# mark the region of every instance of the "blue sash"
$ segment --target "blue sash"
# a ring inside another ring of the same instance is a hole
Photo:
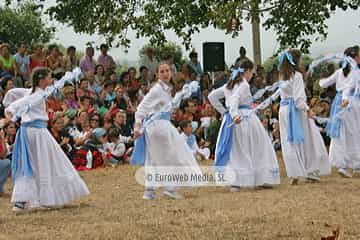
[[[341,111],[342,96],[342,92],[340,90],[336,95],[331,107],[330,116],[329,120],[326,126],[326,132],[329,137],[334,138],[338,138],[340,135],[340,129],[342,124],[342,120],[338,118],[334,117],[338,114],[337,113]]]
[[[146,130],[144,127],[143,133],[136,139],[133,153],[132,154],[130,163],[133,165],[144,165],[146,157],[147,148],[146,137]],[[165,120],[170,121],[171,116],[170,112],[161,112],[158,118],[153,120]],[[149,119],[151,116],[146,119],[145,120],[145,121]]]
[[[33,170],[31,164],[29,146],[27,133],[26,128],[30,127],[33,128],[47,128],[47,122],[43,120],[34,120],[34,121],[20,124],[21,126],[16,135],[12,157],[12,175],[14,182],[17,176],[33,177]]]
[[[233,132],[234,126],[232,123],[232,118],[229,112],[224,113],[224,121],[220,130],[220,134],[218,143],[216,147],[215,156],[215,167],[222,167],[226,166],[230,158],[230,154],[232,146]],[[250,109],[252,108],[248,105],[241,105],[240,104],[239,109]]]
[[[191,135],[187,137],[187,142],[188,146],[192,149],[192,148],[196,141],[196,139],[195,135],[191,134]]]
[[[303,144],[304,142],[304,131],[301,122],[301,118],[299,110],[296,107],[295,102],[293,98],[289,98],[285,99],[282,99],[280,103],[281,106],[288,106],[288,141],[292,144]]]

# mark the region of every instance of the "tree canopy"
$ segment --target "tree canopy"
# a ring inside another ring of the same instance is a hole
[[[42,11],[41,6],[31,2],[23,2],[16,8],[11,8],[7,6],[0,8],[0,41],[8,43],[13,47],[17,46],[21,43],[31,44],[36,43],[48,43],[52,39],[55,29],[50,27],[46,27],[45,24],[41,18]]]
[[[337,7],[346,10],[350,8],[357,9],[360,4],[360,0],[320,0],[316,1],[308,0],[246,0],[242,1],[234,0],[221,1],[213,0],[185,0],[179,1],[157,0],[91,0],[57,0],[56,5],[48,9],[48,13],[56,20],[73,26],[75,31],[92,34],[97,33],[105,36],[109,42],[129,46],[130,41],[127,35],[129,29],[135,30],[137,38],[149,37],[151,43],[161,44],[166,42],[165,31],[172,30],[181,38],[185,46],[190,47],[191,37],[202,28],[212,26],[216,28],[223,29],[234,37],[238,36],[245,21],[251,21],[255,18],[261,18],[263,27],[267,30],[271,29],[275,32],[281,48],[290,47],[298,47],[306,52],[314,39],[319,40],[325,39],[327,35],[327,26],[325,20],[331,17]]]

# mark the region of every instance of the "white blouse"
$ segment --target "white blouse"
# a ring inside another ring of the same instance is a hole
[[[321,88],[327,88],[331,86],[332,85],[336,84],[336,90],[338,91],[342,91],[345,89],[347,81],[349,80],[349,76],[345,77],[342,69],[339,69],[333,73],[330,77],[323,79],[320,80],[319,84]]]
[[[247,80],[246,79],[242,79],[244,80],[239,84],[239,86],[236,91],[230,98],[230,114],[232,117],[233,118],[240,115],[239,108],[240,105],[251,105],[253,100],[250,89],[250,86]]]
[[[158,81],[150,90],[145,96],[137,108],[137,110],[135,114],[135,122],[138,123],[142,123],[143,119],[150,115],[160,111],[162,110],[164,106],[168,105],[171,102],[172,98],[171,94],[172,88],[172,87],[165,83],[161,81]]]
[[[290,78],[289,83],[284,87],[280,89],[280,95],[281,99],[293,98],[295,102],[296,108],[300,110],[307,111],[309,108],[307,104],[307,99],[305,91],[304,82],[302,74],[299,72],[295,72],[295,74]]]
[[[30,104],[31,106],[30,110],[21,117],[21,122],[23,123],[30,122],[36,120],[42,120],[47,121],[48,119],[48,115],[46,111],[46,108],[45,99],[42,99],[45,92],[44,90],[40,88],[36,88],[35,92],[31,95],[31,91],[27,91],[23,97],[10,104],[5,110],[6,113],[10,112],[12,115],[16,115],[21,109]]]

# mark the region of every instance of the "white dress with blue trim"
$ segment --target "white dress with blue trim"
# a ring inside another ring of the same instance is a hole
[[[224,116],[221,126],[216,146],[215,163],[215,167],[224,168],[226,178],[232,186],[249,187],[260,186],[265,184],[274,185],[280,184],[280,174],[276,155],[269,137],[259,119],[255,114],[248,114],[250,111],[250,106],[253,100],[248,82],[244,79],[240,84],[236,84],[232,90],[226,88],[226,85],[212,91],[208,97],[211,104]],[[231,125],[233,118],[238,115],[249,117],[242,119],[241,124]],[[220,100],[225,97],[225,108]]]
[[[344,76],[343,69],[339,69],[328,78],[320,80],[319,84],[322,88],[326,88],[332,85],[336,84],[337,95],[333,101],[331,109],[331,113],[327,127],[328,135],[332,138],[329,151],[329,159],[332,166],[339,168],[351,168],[360,169],[360,143],[358,139],[360,135],[360,127],[359,123],[360,117],[360,105],[353,102],[350,111],[345,111],[341,116],[341,118],[334,118],[334,115],[340,112],[342,100],[348,98],[353,95],[354,83],[351,79],[355,73],[354,71],[349,73],[347,77]]]
[[[300,72],[295,72],[294,76],[289,80],[289,84],[282,88],[280,90],[281,101],[279,113],[279,118],[281,142],[283,157],[285,164],[287,176],[295,178],[300,177],[306,177],[310,174],[326,175],[330,174],[331,169],[326,148],[319,129],[315,124],[314,120],[309,118],[307,112],[309,108],[306,102],[307,98],[306,97],[304,83],[302,75]]]
[[[23,114],[21,120],[21,127],[17,134],[13,155],[12,164],[12,174],[14,181],[14,186],[11,202],[28,202],[32,206],[61,206],[79,198],[84,195],[88,195],[89,191],[86,185],[77,172],[59,145],[47,129],[48,116],[46,112],[45,100],[40,100],[44,94],[44,90],[37,88],[34,94],[29,95],[29,91],[21,98],[10,104],[5,111],[15,115],[29,103],[34,103],[27,113]]]
[[[157,172],[158,167],[162,173],[166,167],[168,172],[176,172],[181,168],[187,168],[187,174],[195,174],[200,175],[202,174],[199,166],[195,158],[183,137],[179,134],[178,130],[174,127],[170,121],[170,113],[163,112],[163,114],[159,114],[159,118],[155,119],[145,127],[144,133],[139,137],[135,143],[135,149],[130,162],[134,165],[145,165],[145,173],[148,166],[151,170],[151,172]],[[162,81],[158,81],[145,96],[137,108],[135,115],[135,122],[142,124],[144,120],[157,113],[161,112],[163,108],[171,102],[172,98],[171,94],[172,88]],[[162,185],[166,187],[167,182],[159,182],[158,186]]]

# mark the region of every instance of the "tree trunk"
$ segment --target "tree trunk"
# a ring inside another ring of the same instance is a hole
[[[261,48],[260,29],[260,25],[259,6],[259,0],[254,0],[252,6],[253,11],[251,15],[252,15],[252,26],[253,46],[253,50],[254,60],[255,64],[259,64],[260,65],[262,61],[261,52]]]

